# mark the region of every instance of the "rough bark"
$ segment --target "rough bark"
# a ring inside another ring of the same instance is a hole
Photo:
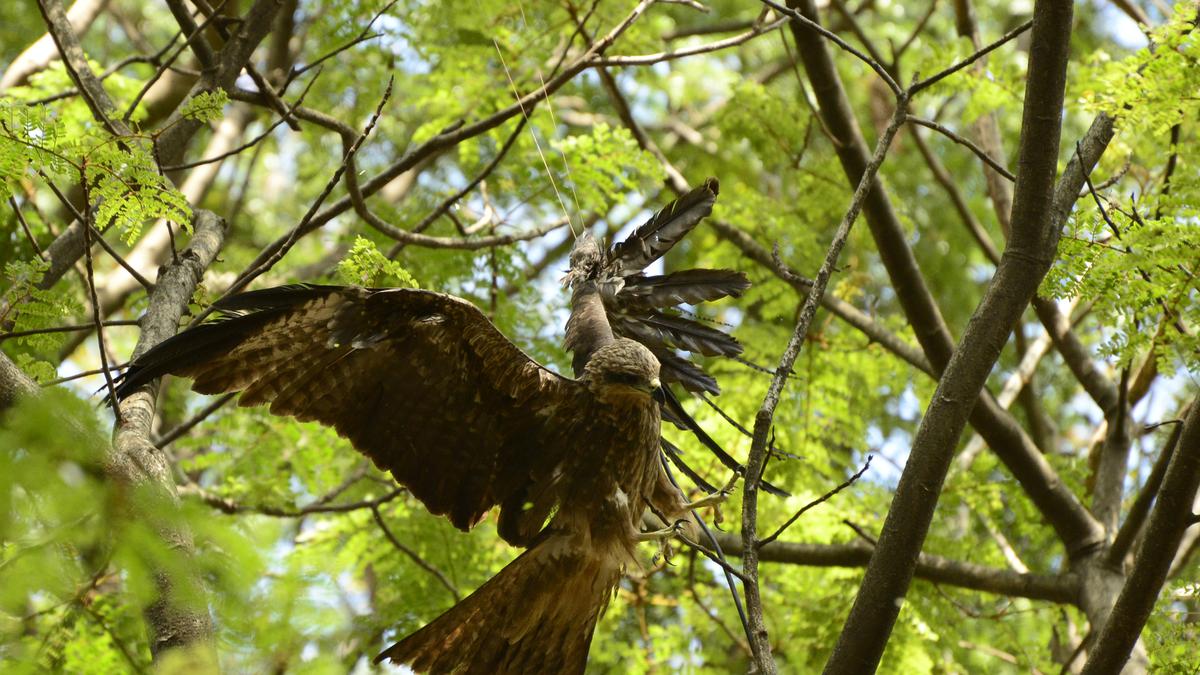
[[[126,502],[131,516],[149,524],[169,549],[186,557],[194,551],[190,529],[178,521],[178,498],[169,460],[150,440],[151,426],[154,418],[157,384],[142,388],[122,401],[107,469],[110,475],[127,496]],[[195,211],[193,239],[177,261],[162,269],[145,315],[140,322],[141,334],[133,354],[134,358],[176,332],[181,316],[204,273],[223,245],[226,226],[225,221],[209,211]],[[158,598],[144,611],[150,638],[150,647],[156,661],[172,649],[193,648],[202,656],[212,650],[213,626],[204,598],[204,587],[198,571],[154,570]]]
[[[20,397],[34,394],[39,390],[38,386],[8,358],[6,354],[0,351],[0,413],[13,406]]]

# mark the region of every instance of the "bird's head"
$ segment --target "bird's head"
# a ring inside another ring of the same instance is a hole
[[[634,396],[659,398],[661,390],[659,361],[650,350],[636,341],[621,338],[598,349],[594,352],[585,367],[582,379],[587,382],[591,389],[602,396]]]

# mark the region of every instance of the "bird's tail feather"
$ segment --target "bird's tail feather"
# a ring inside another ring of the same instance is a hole
[[[578,546],[575,536],[553,531],[499,572],[476,591],[423,628],[382,652],[375,660],[409,665],[417,672],[503,675],[522,673],[583,673],[593,632],[620,576],[620,563],[618,557],[601,555]]]

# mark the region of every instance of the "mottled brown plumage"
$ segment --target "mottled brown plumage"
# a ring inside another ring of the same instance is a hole
[[[490,509],[499,505],[499,532],[505,540],[530,549],[451,610],[380,655],[423,671],[483,673],[582,673],[594,627],[625,565],[636,564],[637,527],[647,506],[672,519],[687,516],[684,495],[666,483],[659,459],[660,409],[650,394],[659,387],[659,362],[649,350],[632,340],[616,339],[593,351],[580,380],[563,378],[530,359],[508,340],[471,304],[451,296],[419,290],[316,286],[294,286],[244,293],[219,304],[226,317],[185,331],[140,357],[123,377],[119,397],[166,373],[194,377],[194,390],[207,394],[242,390],[239,405],[269,404],[272,413],[329,424],[404,485],[435,514],[445,514],[458,528],[469,529]]]

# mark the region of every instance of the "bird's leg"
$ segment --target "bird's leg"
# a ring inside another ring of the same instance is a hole
[[[735,473],[731,479],[720,489],[716,492],[712,493],[686,504],[685,508],[690,511],[710,507],[714,508],[714,522],[719,525],[723,521],[723,517],[720,510],[720,506],[730,497],[735,490],[738,482],[741,478],[741,474]]]
[[[658,550],[653,559],[655,565],[661,559],[665,559],[669,564],[673,552],[672,541],[676,536],[682,536],[687,520],[679,519],[672,526],[656,530],[645,531],[637,533],[637,541],[642,542],[657,542]]]
[[[637,535],[637,541],[642,542],[663,542],[672,538],[680,533],[683,525],[686,521],[680,518],[671,526],[657,530],[639,532]]]

